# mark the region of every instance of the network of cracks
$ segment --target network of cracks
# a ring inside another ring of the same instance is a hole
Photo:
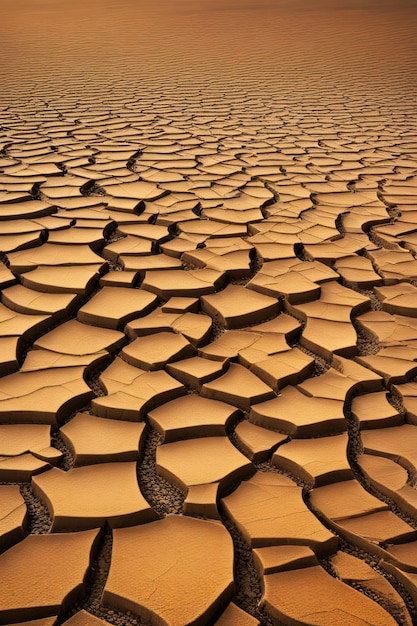
[[[0,623],[38,626],[165,625],[208,624],[235,626],[296,624],[410,625],[417,619],[417,141],[408,114],[382,107],[373,112],[342,99],[312,113],[308,103],[286,117],[236,100],[233,110],[217,96],[210,101],[193,97],[184,109],[153,99],[138,101],[113,93],[110,104],[92,96],[76,102],[68,96],[8,105],[0,114],[0,483]]]

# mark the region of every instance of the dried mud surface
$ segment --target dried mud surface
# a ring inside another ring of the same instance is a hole
[[[68,3],[43,0],[3,1],[0,117],[0,624],[47,626],[132,626],[201,624],[237,626],[302,624],[405,625],[417,624],[417,150],[415,106],[416,12],[414,2],[356,1],[307,3],[303,0],[200,2],[78,0]]]

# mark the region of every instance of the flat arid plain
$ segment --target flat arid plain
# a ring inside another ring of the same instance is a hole
[[[413,0],[1,0],[0,63],[0,624],[20,626],[256,626],[308,625],[325,626],[411,626],[417,623],[417,124],[417,9]]]

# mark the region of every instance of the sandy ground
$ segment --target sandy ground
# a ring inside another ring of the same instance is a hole
[[[41,625],[252,624],[413,624],[417,618],[417,519],[415,433],[417,422],[417,268],[416,11],[414,1],[366,1],[244,0],[110,1],[2,0],[0,122],[0,623]]]

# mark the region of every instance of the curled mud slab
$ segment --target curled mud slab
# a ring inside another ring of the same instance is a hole
[[[97,0],[54,3],[50,0],[3,0],[0,113],[0,624],[19,626],[177,626],[392,625],[417,624],[417,179],[415,55],[416,10],[411,0],[355,2],[247,0],[153,2]]]

